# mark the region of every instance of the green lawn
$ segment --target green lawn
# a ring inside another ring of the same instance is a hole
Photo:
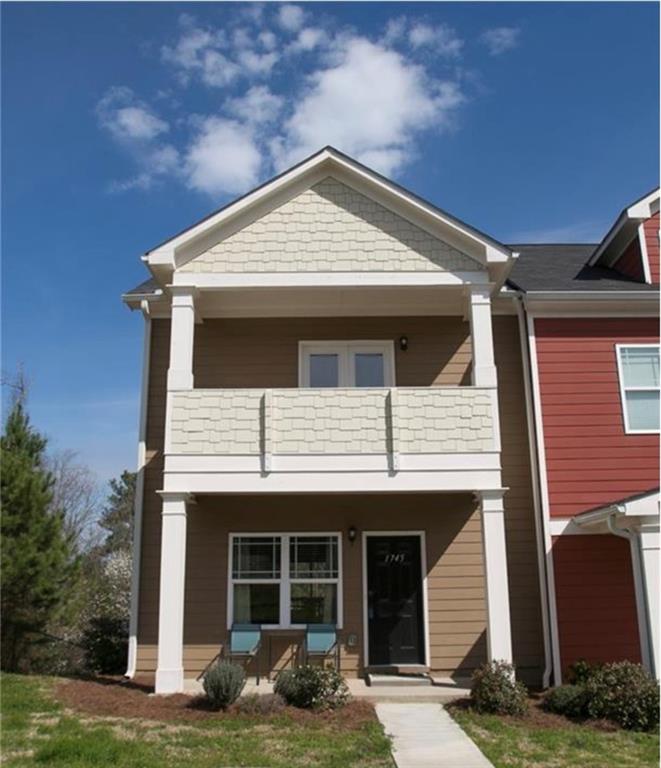
[[[489,715],[483,715],[467,710],[452,708],[450,713],[497,768],[638,768],[659,766],[659,734],[653,734],[622,731],[608,732],[597,730],[587,725],[579,725],[568,722],[565,727],[541,727],[523,721],[519,723],[510,718],[505,719]]]
[[[224,766],[346,768],[354,766],[373,768],[391,768],[390,745],[377,722],[366,723],[357,728],[336,728],[328,720],[300,723],[285,715],[264,719],[252,717],[219,717],[204,721],[166,722],[75,714],[65,710],[52,697],[55,679],[2,675],[2,761],[5,766],[32,766],[45,765],[65,768],[87,768],[91,766],[146,768],[167,766],[171,768],[220,768]]]

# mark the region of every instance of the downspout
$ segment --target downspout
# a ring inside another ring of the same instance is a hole
[[[131,590],[127,670],[124,677],[131,678],[135,677],[137,662],[137,640],[139,597],[144,484],[144,477],[146,461],[146,441],[147,413],[150,367],[151,333],[151,321],[149,304],[148,300],[142,300],[140,305],[144,320],[143,353],[141,392],[138,435],[139,437],[137,470],[134,507],[132,557]]]
[[[527,341],[527,327],[522,293],[517,293],[515,304],[518,320],[524,378],[524,385],[528,439],[532,478],[533,499],[540,591],[545,665],[543,672],[542,683],[544,688],[549,688],[552,669],[551,636],[550,630],[548,570],[546,564],[546,540],[545,521],[541,504],[539,463],[532,396],[531,367],[530,353]]]
[[[616,525],[616,516],[624,512],[624,507],[614,507],[612,512],[607,517],[607,526],[610,533],[625,539],[629,542],[631,550],[637,613],[639,633],[644,666],[649,670],[652,676],[657,676],[654,667],[653,647],[650,624],[647,608],[648,603],[647,598],[645,580],[642,570],[642,554],[640,550],[640,540],[635,530],[623,527],[621,528]]]

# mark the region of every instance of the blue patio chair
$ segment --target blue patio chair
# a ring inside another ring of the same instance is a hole
[[[337,671],[340,672],[340,648],[338,640],[337,629],[334,624],[309,624],[306,628],[306,632],[304,646],[304,652],[305,664],[307,665],[310,657],[316,657],[324,659],[333,653],[335,657],[335,663]]]
[[[256,661],[256,682],[258,686],[260,682],[260,662],[259,653],[261,646],[262,633],[261,625],[247,624],[235,624],[231,627],[228,652],[229,660],[231,663],[235,657],[245,659],[249,662],[254,657]]]

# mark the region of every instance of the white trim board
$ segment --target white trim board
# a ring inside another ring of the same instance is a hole
[[[431,667],[431,657],[429,631],[429,617],[427,569],[426,534],[425,530],[398,530],[392,531],[370,530],[362,530],[361,542],[363,609],[362,615],[363,619],[363,641],[364,667],[370,666],[369,659],[369,631],[367,575],[367,538],[383,536],[418,536],[420,540],[421,569],[422,589],[422,611],[424,647],[424,666]]]

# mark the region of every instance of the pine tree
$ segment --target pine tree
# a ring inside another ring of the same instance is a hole
[[[0,444],[2,467],[0,486],[2,550],[1,554],[2,590],[0,598],[2,651],[0,659],[3,670],[29,669],[31,643],[38,643],[44,630],[64,609],[77,573],[77,563],[72,552],[72,546],[65,533],[63,512],[51,509],[53,478],[44,466],[46,441],[31,425],[22,398],[18,396],[7,418]]]
[[[130,552],[132,541],[133,512],[136,486],[136,474],[125,470],[119,479],[111,479],[110,484],[110,492],[107,503],[99,520],[99,524],[107,533],[102,546],[103,555],[121,552]]]

